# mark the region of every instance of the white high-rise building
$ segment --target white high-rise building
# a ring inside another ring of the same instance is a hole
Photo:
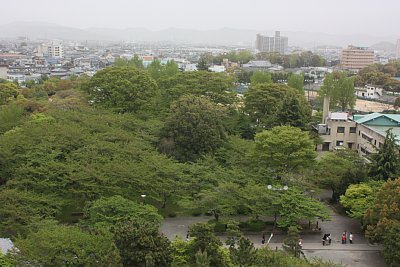
[[[275,36],[271,37],[260,35],[262,34],[257,34],[256,39],[256,49],[260,51],[261,52],[270,52],[268,53],[276,52],[282,54],[283,54],[287,51],[288,43],[288,37],[280,36],[280,31],[275,31]]]
[[[397,40],[396,54],[396,58],[399,59],[400,59],[400,39]]]
[[[58,58],[62,58],[64,57],[64,53],[63,46],[61,44],[57,43],[52,43],[48,45],[47,46],[47,53],[49,57]]]

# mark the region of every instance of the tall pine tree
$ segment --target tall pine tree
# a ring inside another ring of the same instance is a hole
[[[392,129],[388,129],[387,132],[384,144],[380,149],[379,147],[378,153],[371,156],[372,162],[370,169],[370,176],[377,180],[387,180],[390,178],[397,178],[399,175],[400,166],[399,162],[400,158],[398,152],[398,147],[396,143],[395,135],[392,133]]]

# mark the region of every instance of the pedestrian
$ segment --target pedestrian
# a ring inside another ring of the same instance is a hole
[[[349,239],[350,244],[353,244],[353,236],[352,232],[350,232]]]
[[[322,245],[325,246],[326,239],[327,235],[325,233],[322,239]]]
[[[342,244],[345,244],[346,240],[346,236],[345,233],[343,233],[341,238],[342,242]]]
[[[328,239],[329,245],[331,245],[332,237],[331,239],[331,234],[329,233],[327,237]]]
[[[345,238],[345,242],[344,242],[346,245],[347,241],[347,235],[348,237],[346,229],[344,233]]]
[[[265,244],[265,238],[263,238],[261,242],[263,244]]]
[[[262,234],[262,239],[265,240],[265,233]]]
[[[187,233],[186,237],[186,241],[189,241],[189,233]]]

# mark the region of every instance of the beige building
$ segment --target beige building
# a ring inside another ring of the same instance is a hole
[[[357,71],[365,67],[374,63],[374,51],[368,50],[369,49],[364,47],[348,46],[348,48],[342,50],[341,61],[341,65],[343,69],[347,69]]]
[[[387,130],[391,129],[397,140],[397,144],[400,145],[400,114],[387,114],[375,113],[364,115],[356,115],[349,117],[347,113],[329,113],[322,124],[319,124],[318,131],[323,141],[323,143],[317,147],[317,150],[326,151],[338,149],[342,147],[357,150],[360,155],[368,155],[375,152],[384,144]]]

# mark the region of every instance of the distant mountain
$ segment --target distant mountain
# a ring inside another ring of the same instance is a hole
[[[37,22],[17,22],[4,25],[0,25],[0,38],[14,38],[20,36],[25,36],[30,38],[45,39],[77,40],[80,41],[89,40],[118,41],[122,40],[139,41],[167,41],[179,43],[231,45],[253,46],[255,41],[255,37],[257,33],[264,33],[267,31],[260,31],[244,29],[223,28],[215,30],[200,30],[173,28],[169,28],[162,30],[154,31],[139,27],[122,29],[98,28],[79,29],[70,27],[61,26],[56,24]],[[355,35],[343,35],[309,32],[294,32],[288,31],[280,33],[283,36],[289,36],[289,46],[299,46],[307,48],[311,48],[322,45],[334,45],[343,47],[350,44],[362,46],[368,46],[381,42],[389,42],[397,39],[396,36],[377,37],[359,34]],[[272,36],[272,31],[267,32]]]
[[[388,42],[381,42],[374,44],[370,46],[371,51],[372,50],[379,51],[384,51],[390,53],[395,53],[396,51],[396,44]]]
[[[14,22],[4,25],[0,25],[0,37],[7,38],[13,38],[21,36],[28,37],[34,39],[50,39],[73,40],[101,40],[107,37],[96,34],[85,30],[69,27],[61,26],[57,24],[48,23],[40,22]]]

